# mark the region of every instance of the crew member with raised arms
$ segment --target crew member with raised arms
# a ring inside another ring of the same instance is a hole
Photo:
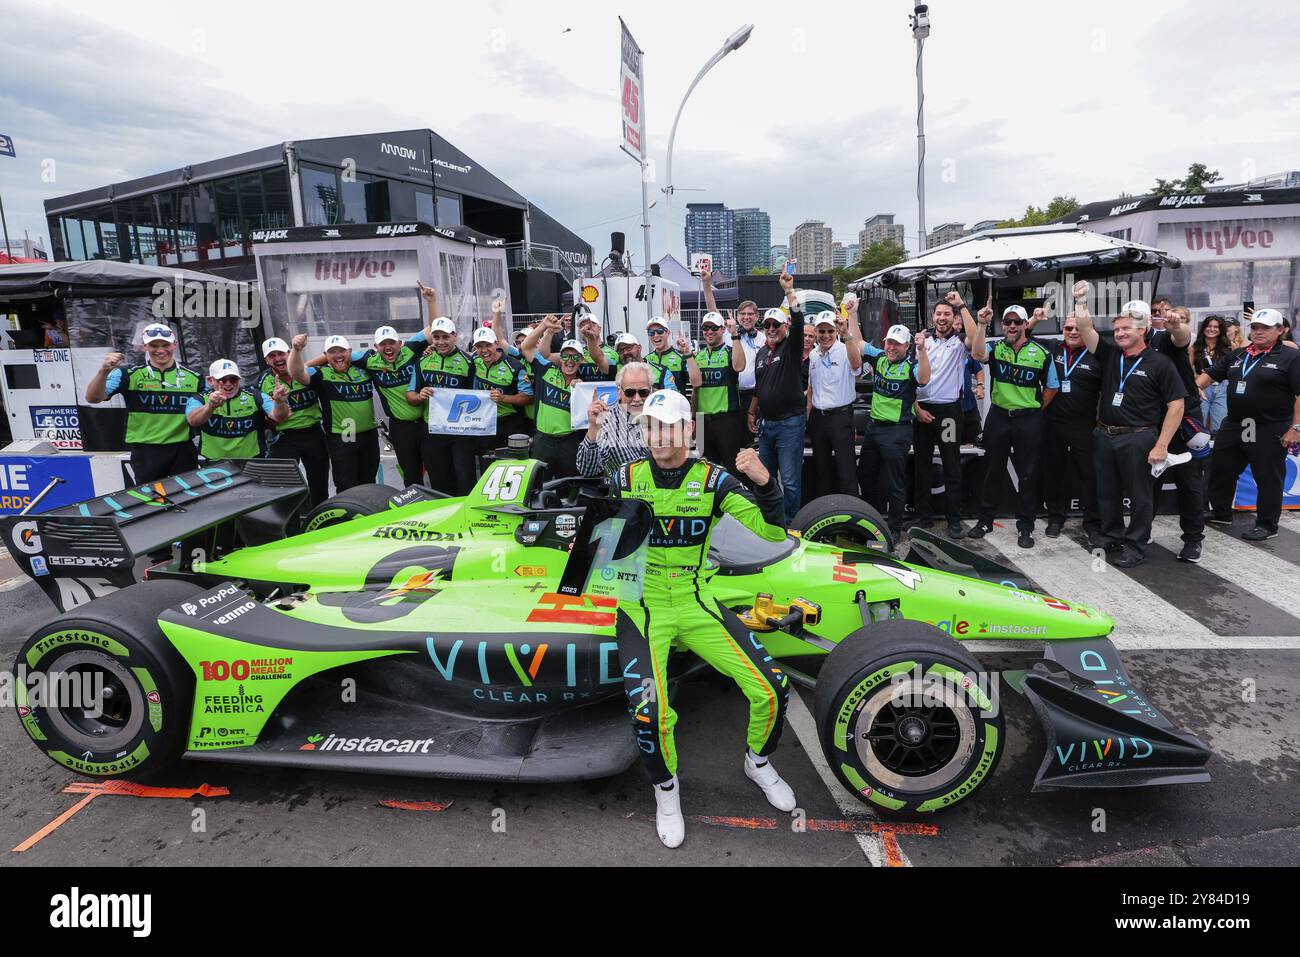
[[[267,423],[277,424],[289,419],[288,388],[284,383],[277,383],[271,396],[242,387],[242,380],[236,363],[228,359],[219,359],[210,364],[207,381],[209,392],[191,397],[187,404],[187,419],[190,426],[200,431],[199,454],[206,460],[259,458],[265,454],[264,430]]]

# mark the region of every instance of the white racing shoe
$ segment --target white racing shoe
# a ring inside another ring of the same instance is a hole
[[[669,848],[675,848],[681,845],[684,839],[684,821],[680,804],[680,789],[676,775],[667,784],[654,786],[656,805],[656,823],[658,835],[662,843]]]
[[[787,813],[795,810],[797,803],[792,790],[784,781],[768,759],[756,756],[751,751],[747,751],[744,767],[744,774],[758,785],[771,805],[777,809]]]

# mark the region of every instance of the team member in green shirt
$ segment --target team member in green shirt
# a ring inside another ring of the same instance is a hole
[[[376,482],[380,461],[377,429],[374,408],[374,387],[369,374],[352,366],[351,347],[347,339],[340,335],[329,336],[324,343],[327,366],[308,368],[302,356],[308,337],[304,332],[295,336],[288,362],[289,373],[300,384],[313,386],[318,394],[335,490],[341,492],[356,485]]]
[[[700,423],[703,457],[727,468],[733,468],[737,454],[750,440],[745,412],[740,403],[739,379],[747,364],[746,352],[737,341],[727,342],[727,323],[717,311],[711,311],[702,316],[701,325],[704,346],[693,356],[700,375],[700,383],[695,391],[697,412],[702,418]]]
[[[265,453],[264,430],[265,423],[278,424],[289,418],[288,387],[283,383],[277,383],[271,396],[240,387],[242,380],[236,363],[228,359],[219,359],[210,364],[207,381],[209,392],[188,399],[187,418],[189,425],[200,432],[199,454],[206,460],[259,458]]]
[[[785,540],[782,490],[752,448],[740,451],[736,465],[755,487],[751,494],[733,473],[711,462],[687,457],[694,426],[690,403],[682,394],[660,389],[647,399],[639,416],[651,455],[620,467],[614,474],[614,494],[647,502],[653,513],[640,601],[619,603],[616,633],[634,735],[657,800],[656,825],[665,846],[678,847],[684,838],[674,734],[676,715],[669,701],[669,652],[675,645],[692,651],[738,684],[750,705],[743,773],[757,784],[772,805],[785,813],[796,809],[795,796],[769,760],[782,731],[790,681],[753,633],[711,594],[706,566],[710,539],[717,522],[727,514],[768,542]]]
[[[1038,465],[1041,453],[1044,408],[1049,404],[1060,386],[1050,352],[1027,335],[1028,316],[1023,306],[1013,305],[1004,310],[1002,319],[1003,337],[990,351],[988,361],[991,381],[990,405],[983,431],[985,474],[980,519],[968,533],[969,537],[978,539],[990,532],[1009,457],[1013,461],[1018,480],[1017,543],[1021,548],[1032,548],[1038,501]]]
[[[582,381],[579,372],[585,354],[582,344],[572,339],[563,341],[557,355],[560,363],[554,364],[539,352],[538,346],[545,336],[549,338],[563,326],[555,315],[547,315],[525,338],[519,348],[525,362],[532,368],[534,392],[537,404],[536,429],[532,444],[532,457],[547,463],[553,478],[578,475],[576,456],[585,430],[572,428],[570,400],[572,387]],[[588,337],[588,350],[599,351],[597,327],[588,326],[583,331]]]
[[[430,488],[455,496],[464,495],[473,487],[475,479],[475,459],[481,444],[480,437],[432,433],[428,431],[428,403],[438,389],[468,390],[473,387],[474,365],[473,358],[458,346],[458,331],[450,317],[435,318],[430,327],[431,346],[412,369],[407,391],[407,401],[422,411],[426,434],[422,437],[421,453]]]
[[[862,441],[858,463],[859,484],[863,498],[884,514],[894,535],[901,535],[906,499],[906,463],[912,440],[912,429],[917,388],[929,384],[931,373],[925,333],[917,332],[914,338],[906,326],[899,324],[890,327],[885,336],[883,349],[862,341],[855,305],[849,310],[849,348],[859,348],[872,383],[870,421]],[[909,343],[915,341],[915,353],[909,357]]]
[[[684,393],[688,382],[692,389],[698,389],[701,384],[701,375],[689,342],[683,337],[679,337],[674,348],[670,336],[667,322],[663,317],[655,316],[650,319],[646,328],[652,350],[646,360],[651,366],[662,367],[674,377],[676,391]]]
[[[474,353],[472,388],[489,392],[492,400],[497,405],[497,426],[495,435],[482,437],[480,445],[483,452],[502,447],[510,435],[527,432],[525,410],[533,401],[532,387],[524,370],[522,362],[507,353],[493,328],[484,327],[475,331],[471,345]]]
[[[284,421],[276,424],[267,444],[267,456],[271,458],[285,458],[297,460],[305,472],[310,492],[310,506],[314,507],[328,497],[330,464],[327,445],[321,426],[321,411],[316,390],[313,386],[300,383],[289,373],[288,359],[291,348],[282,338],[270,338],[263,343],[262,352],[269,368],[258,381],[256,391],[269,399],[282,383],[288,390],[287,402],[291,415]]]
[[[616,373],[632,362],[643,362],[641,344],[635,336],[629,333],[622,333],[616,338],[615,347],[618,357]],[[650,366],[653,377],[651,388],[655,390],[667,388],[676,392],[674,377],[662,366]]]
[[[119,367],[124,358],[121,353],[109,353],[87,386],[86,401],[91,404],[101,403],[118,394],[123,395],[127,410],[125,441],[130,450],[130,459],[135,481],[141,484],[196,468],[197,456],[186,414],[188,400],[199,393],[203,382],[197,373],[175,361],[177,344],[175,333],[164,323],[151,323],[142,331],[146,363],[124,370]]]

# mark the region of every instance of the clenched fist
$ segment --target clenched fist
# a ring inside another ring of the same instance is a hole
[[[765,486],[770,482],[771,478],[769,471],[763,464],[757,452],[752,447],[746,447],[741,449],[736,458],[736,468],[759,486]]]
[[[1072,293],[1073,297],[1076,302],[1084,300],[1088,297],[1090,290],[1090,284],[1085,280],[1080,280],[1075,282],[1072,288]]]
[[[308,341],[308,335],[305,333],[299,333],[293,337],[292,346],[295,351],[301,351],[305,349]]]
[[[110,371],[118,366],[122,363],[124,357],[122,353],[113,352],[106,355],[102,361],[101,367],[103,371]]]

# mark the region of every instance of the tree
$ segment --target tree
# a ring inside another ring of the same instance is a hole
[[[1207,192],[1207,186],[1223,180],[1218,170],[1209,170],[1204,163],[1191,163],[1188,168],[1186,176],[1180,179],[1164,179],[1158,178],[1150,193],[1161,197],[1177,194],[1197,194]]]
[[[759,267],[752,270],[749,274],[752,275],[769,275],[773,274],[772,269],[767,267]]]
[[[843,295],[849,282],[902,262],[906,259],[906,251],[898,244],[891,241],[879,241],[868,246],[861,254],[857,262],[850,266],[829,270],[834,280],[833,289],[837,298]]]
[[[1041,209],[1032,205],[1026,207],[1024,215],[1019,219],[1006,220],[999,223],[997,227],[1020,227],[1044,225],[1057,221],[1080,207],[1077,199],[1073,196],[1056,195],[1049,203],[1045,209]]]

